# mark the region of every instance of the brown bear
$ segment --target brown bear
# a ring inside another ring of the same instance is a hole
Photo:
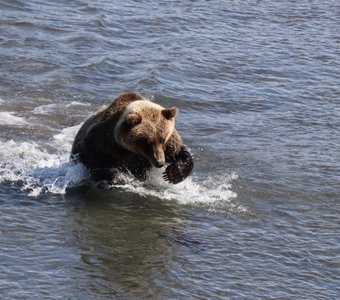
[[[138,93],[132,92],[126,92],[117,97],[108,107],[95,113],[82,125],[75,138],[71,153],[72,159],[83,163],[90,170],[91,178],[95,181],[107,181],[111,184],[120,183],[119,174],[128,173],[141,180],[145,180],[147,176],[147,171],[151,169],[152,165],[158,168],[168,165],[163,173],[164,179],[175,184],[184,180],[191,172],[193,168],[193,159],[175,128],[175,117],[178,112],[177,108],[165,108],[146,99]]]

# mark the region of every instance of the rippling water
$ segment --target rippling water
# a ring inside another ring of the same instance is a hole
[[[46,1],[0,0],[0,292],[3,299],[115,299],[151,298],[155,299],[340,299],[340,216],[340,141],[340,52],[340,6],[338,1],[133,1]],[[72,165],[68,160],[73,137],[87,116],[124,90],[135,90],[165,106],[177,106],[181,111],[176,125],[195,157],[195,173],[184,182],[174,186],[163,182],[156,170],[147,183],[132,181],[111,191],[98,190],[88,183],[86,169],[80,165]]]

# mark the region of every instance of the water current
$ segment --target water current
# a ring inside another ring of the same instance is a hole
[[[0,0],[0,299],[340,299],[340,34],[340,4],[336,1],[152,1],[104,1]],[[154,170],[146,182],[139,182],[130,178],[125,184],[109,190],[103,190],[91,185],[85,166],[69,162],[70,147],[77,131],[88,116],[125,90],[135,90],[157,103],[167,107],[177,106],[179,110],[176,126],[195,158],[195,167],[192,176],[176,186],[161,180],[160,170]]]

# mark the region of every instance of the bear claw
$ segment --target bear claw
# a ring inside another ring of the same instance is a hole
[[[176,162],[169,165],[164,172],[163,175],[164,180],[165,180],[171,183],[176,184],[182,181],[190,174],[193,167],[192,161],[187,161],[189,162]]]

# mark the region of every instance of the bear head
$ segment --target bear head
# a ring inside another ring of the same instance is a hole
[[[177,107],[166,108],[147,100],[137,100],[128,105],[120,117],[114,130],[114,136],[117,143],[122,147],[132,152],[140,155],[147,159],[156,167],[162,167],[165,163],[165,147],[174,130],[175,122],[174,118],[178,112]]]

